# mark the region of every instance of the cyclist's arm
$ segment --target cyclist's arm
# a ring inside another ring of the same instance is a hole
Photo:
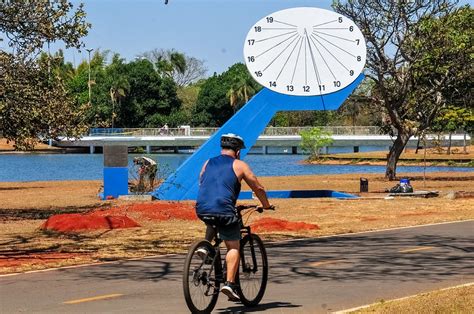
[[[264,188],[258,180],[257,178],[250,168],[246,163],[242,162],[240,162],[240,167],[243,173],[243,177],[242,177],[256,195],[262,204],[263,208],[270,208],[271,206],[269,202]]]

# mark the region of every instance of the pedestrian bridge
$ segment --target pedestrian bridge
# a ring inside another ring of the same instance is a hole
[[[55,143],[58,147],[81,147],[88,148],[91,153],[95,152],[96,148],[108,145],[125,145],[129,147],[143,147],[149,153],[157,151],[190,152],[202,145],[218,128],[192,128],[185,126],[178,128],[157,128],[139,129],[125,128],[91,129],[89,134],[77,140],[63,138]],[[388,151],[394,140],[390,135],[379,134],[379,128],[375,126],[358,126],[354,127],[342,126],[321,127],[331,133],[333,140],[332,145],[323,149],[323,153],[337,152],[337,148],[348,147],[354,152],[363,151],[365,146]],[[267,127],[264,132],[260,135],[252,149],[251,153],[267,153],[274,148],[280,148],[272,151],[284,153],[301,153],[300,145],[301,141],[300,132],[311,129],[311,127]],[[452,139],[452,146],[462,146],[464,142],[470,140],[469,135],[459,134],[453,134]],[[419,138],[413,137],[409,140],[407,147],[416,147]],[[440,137],[441,143],[448,142],[448,136],[444,135]],[[438,135],[429,135],[429,139],[438,139]]]

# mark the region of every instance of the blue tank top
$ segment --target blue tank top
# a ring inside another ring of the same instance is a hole
[[[233,169],[234,158],[226,155],[222,155],[209,159],[201,179],[196,206],[197,215],[209,215],[228,216],[235,215],[235,204],[241,189],[241,185]]]

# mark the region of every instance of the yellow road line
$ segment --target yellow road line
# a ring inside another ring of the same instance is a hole
[[[118,297],[124,295],[122,294],[107,294],[109,295],[105,295],[87,298],[80,299],[67,301],[63,302],[63,304],[75,304],[80,303],[93,301],[106,299]]]
[[[401,250],[397,252],[401,253],[407,253],[419,251],[430,250],[435,248],[433,247],[418,247],[420,248],[416,248]]]
[[[308,265],[315,267],[322,266],[326,265],[340,263],[345,261],[343,260],[326,260],[328,261],[325,261],[313,262]]]

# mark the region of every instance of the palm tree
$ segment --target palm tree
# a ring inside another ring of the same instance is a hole
[[[122,99],[124,99],[129,91],[130,87],[129,83],[125,77],[118,77],[112,84],[109,91],[112,103],[112,114],[111,127],[114,128],[115,109],[115,105],[118,103],[120,109],[121,105]]]
[[[228,97],[230,106],[232,107],[233,111],[234,115],[235,114],[237,105],[237,98],[238,100],[237,90],[234,89],[234,87],[232,87],[227,91],[226,96]]]
[[[251,86],[250,81],[246,78],[238,78],[231,86],[226,95],[229,99],[229,103],[232,108],[234,113],[239,109],[240,105],[247,103],[249,100],[250,96],[254,94],[255,92],[254,88]]]
[[[182,74],[186,71],[187,67],[186,62],[186,58],[184,54],[174,51],[165,51],[167,52],[162,51],[161,54],[157,56],[156,68],[159,73],[164,76],[171,78],[173,78],[173,73],[178,73]]]

